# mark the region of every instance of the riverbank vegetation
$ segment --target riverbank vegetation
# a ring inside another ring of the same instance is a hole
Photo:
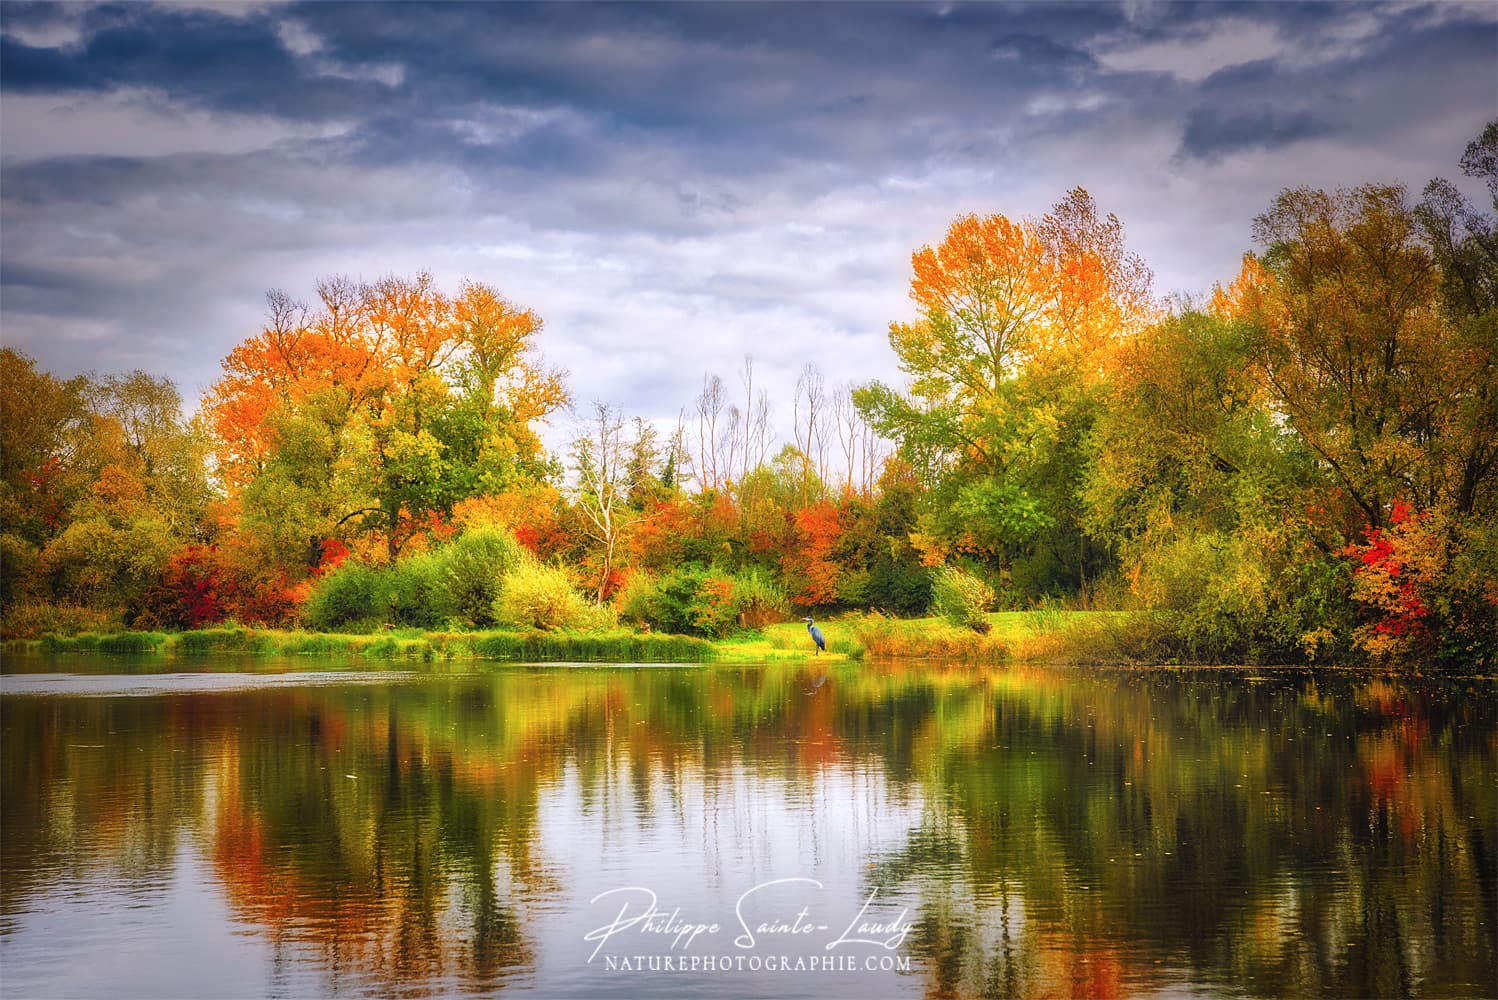
[[[503,655],[498,658],[655,659],[682,636],[679,659],[807,642],[798,615],[833,616],[855,654],[1167,661],[1493,663],[1498,638],[1498,225],[1449,182],[1433,180],[1418,198],[1399,186],[1285,190],[1256,221],[1240,273],[1202,300],[1161,301],[1118,221],[1078,188],[1039,218],[967,215],[913,256],[912,311],[888,329],[901,384],[830,385],[815,367],[803,368],[780,420],[750,358],[732,383],[710,373],[670,427],[598,404],[566,454],[548,454],[538,428],[571,406],[565,376],[543,361],[541,318],[481,283],[443,292],[430,277],[321,281],[314,305],[272,292],[267,325],[234,348],[191,420],[174,385],[149,373],[55,378],[15,351],[0,349],[0,616],[6,637],[184,652],[220,633],[283,646],[339,644],[364,655]],[[1470,144],[1460,166],[1498,201],[1498,121]]]

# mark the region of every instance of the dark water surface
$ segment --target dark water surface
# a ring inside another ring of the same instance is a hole
[[[890,996],[1339,995],[1493,996],[1498,990],[1498,730],[1493,681],[1395,680],[1367,673],[1058,670],[838,664],[820,686],[811,667],[509,668],[471,675],[294,673],[119,675],[7,674],[0,681],[0,987],[5,997],[434,995],[874,997]],[[10,658],[6,669],[59,669]]]

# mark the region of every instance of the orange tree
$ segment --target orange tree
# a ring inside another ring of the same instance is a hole
[[[854,394],[860,410],[882,433],[896,439],[931,489],[921,529],[937,550],[974,553],[1007,569],[1017,556],[1029,560],[1036,587],[1085,585],[1089,566],[1097,567],[1101,553],[1088,551],[1075,500],[1081,448],[1092,418],[1094,389],[1117,341],[1150,317],[1149,271],[1125,248],[1121,224],[1111,215],[1101,219],[1089,194],[1078,188],[1040,220],[1013,221],[1001,215],[956,218],[941,244],[914,252],[911,294],[919,314],[914,321],[892,323],[889,336],[901,370],[909,376],[908,393],[874,382]]]
[[[542,323],[536,313],[516,307],[487,285],[467,283],[454,295],[443,294],[425,272],[409,279],[394,277],[363,285],[337,277],[318,284],[319,305],[307,309],[279,292],[270,294],[271,321],[262,332],[237,346],[224,361],[224,377],[208,392],[207,410],[215,438],[216,469],[245,530],[260,539],[266,556],[287,566],[308,562],[309,545],[337,533],[374,538],[391,561],[410,538],[450,513],[455,502],[535,480],[546,470],[534,423],[566,403],[561,373],[545,367],[535,347]]]

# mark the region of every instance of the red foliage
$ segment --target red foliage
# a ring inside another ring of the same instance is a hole
[[[251,569],[229,549],[213,545],[191,545],[182,547],[170,556],[150,603],[150,616],[162,625],[184,628],[199,628],[232,619],[246,625],[283,626],[293,623],[306,586],[297,588],[282,570]],[[329,540],[322,543],[323,559],[313,573],[323,572],[347,558],[348,550],[340,541]]]
[[[795,535],[791,548],[780,556],[788,589],[793,591],[792,602],[804,606],[830,605],[837,602],[837,582],[842,569],[832,558],[832,553],[843,532],[838,509],[832,502],[822,500],[792,515]]]
[[[1444,563],[1444,548],[1431,512],[1416,513],[1409,504],[1401,500],[1393,505],[1388,529],[1366,527],[1364,544],[1350,544],[1343,553],[1356,559],[1353,595],[1372,615],[1371,621],[1360,630],[1362,644],[1374,653],[1392,652],[1423,644],[1432,637],[1431,606],[1422,594],[1433,579],[1438,579]]]
[[[62,516],[66,507],[62,493],[56,487],[64,471],[64,465],[58,456],[50,456],[34,470],[27,475],[28,484],[34,496],[31,502],[33,507],[40,513],[44,523],[49,530],[57,528],[61,522]]]
[[[226,577],[215,546],[190,545],[176,551],[169,559],[163,573],[163,584],[171,597],[171,607],[167,610],[174,623],[193,629],[225,618],[224,601],[233,585]]]
[[[313,570],[315,575],[321,575],[335,568],[345,561],[350,554],[350,549],[341,539],[323,539],[320,543],[318,558]]]

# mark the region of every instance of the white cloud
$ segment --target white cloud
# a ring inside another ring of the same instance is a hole
[[[1225,68],[1277,55],[1285,49],[1277,29],[1271,24],[1235,18],[1217,22],[1210,32],[1201,37],[1179,38],[1141,43],[1127,37],[1104,41],[1092,53],[1104,67],[1114,71],[1165,73],[1194,84]]]

